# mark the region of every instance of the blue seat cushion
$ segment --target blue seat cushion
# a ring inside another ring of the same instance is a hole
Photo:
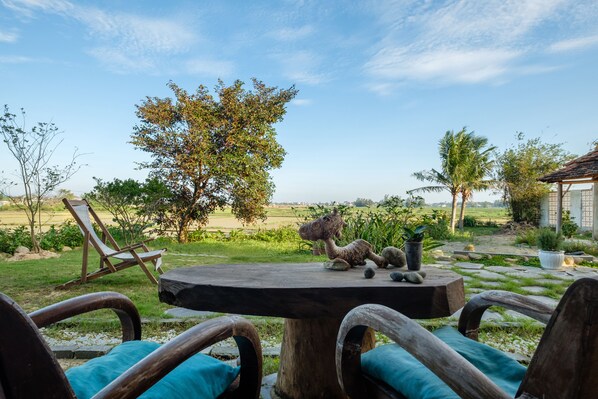
[[[218,360],[204,354],[196,354],[180,365],[138,398],[147,399],[184,398],[215,398],[224,392],[229,385],[234,381],[240,371],[240,367],[232,367]],[[139,341],[128,341],[117,346],[104,356],[90,360],[84,364],[66,371],[67,377],[78,399],[85,399],[90,398],[140,360],[158,348],[159,344],[151,342]]]
[[[362,368],[365,373],[379,380],[383,381],[408,398],[433,399],[460,398],[442,380],[397,344],[388,344],[376,348],[362,355]],[[526,372],[526,368],[502,352],[484,344],[465,337],[452,327],[443,327],[432,333],[461,355],[507,393],[514,397],[519,386]]]

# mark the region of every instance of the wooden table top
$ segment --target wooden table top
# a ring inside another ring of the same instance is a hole
[[[345,271],[334,271],[323,268],[322,263],[271,263],[267,264],[225,264],[173,269],[160,276],[159,287],[159,297],[162,302],[191,309],[250,315],[271,316],[300,319],[309,318],[341,318],[350,310],[359,305],[369,303],[381,304],[397,310],[409,317],[423,319],[449,316],[462,307],[465,303],[463,280],[461,276],[453,272],[432,267],[421,267],[427,274],[423,284],[413,284],[405,282],[395,282],[390,279],[389,273],[403,269],[377,269],[373,279],[364,279],[364,267],[358,267]]]

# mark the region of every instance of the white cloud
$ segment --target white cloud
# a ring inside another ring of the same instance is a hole
[[[273,57],[278,60],[282,67],[282,72],[285,77],[297,83],[303,83],[313,85],[319,84],[329,80],[325,73],[320,72],[322,61],[319,56],[310,51],[297,51],[290,53],[279,53],[274,55]]]
[[[197,75],[214,77],[221,78],[227,77],[232,75],[234,71],[234,65],[232,62],[207,59],[194,59],[186,62],[186,72],[190,74]]]
[[[579,50],[583,50],[587,48],[593,47],[598,45],[598,35],[593,35],[595,36],[590,36],[578,38],[559,41],[553,44],[549,47],[549,51],[557,53],[560,52],[572,51]]]
[[[507,68],[510,61],[516,58],[518,54],[512,51],[487,49],[469,50],[461,50],[441,49],[423,52],[417,54],[407,48],[385,48],[373,57],[365,67],[370,73],[378,78],[394,80],[412,80],[451,81],[465,83],[476,83],[489,80],[503,74]]]
[[[296,106],[308,106],[312,104],[312,100],[310,99],[293,99],[290,103]]]
[[[199,39],[191,28],[180,20],[166,17],[149,17],[117,12],[109,13],[98,8],[87,6],[65,0],[1,0],[5,6],[27,17],[35,17],[36,12],[49,13],[76,20],[86,27],[93,45],[87,52],[110,70],[124,73],[130,71],[145,71],[156,73],[162,68],[169,68],[170,58],[165,56],[185,55]]]
[[[0,31],[0,43],[15,43],[18,39],[18,34],[14,32],[6,32]]]
[[[276,30],[271,32],[269,36],[281,41],[293,41],[302,39],[307,37],[313,34],[315,30],[312,26],[308,25],[303,26],[298,28],[289,28],[289,27]]]
[[[485,1],[467,0],[449,0],[442,3],[404,0],[388,0],[377,4],[374,8],[384,33],[376,51],[364,65],[364,70],[375,82],[369,86],[376,92],[384,92],[393,83],[413,81],[428,81],[449,84],[478,83],[499,83],[515,74],[542,73],[560,68],[548,65],[526,66],[526,56],[549,46],[550,37],[560,34],[557,26],[579,20],[582,7],[586,12],[583,18],[592,19],[588,13],[598,17],[598,9],[587,6],[592,0],[489,0]],[[598,44],[598,37],[592,36],[582,40],[557,42],[551,48],[553,52]],[[585,29],[594,29],[591,24],[580,24]]]
[[[29,57],[19,56],[0,56],[0,64],[21,64],[26,63],[37,62],[38,60]]]

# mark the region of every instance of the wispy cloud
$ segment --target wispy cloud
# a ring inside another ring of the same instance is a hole
[[[18,34],[14,32],[6,32],[0,31],[0,43],[15,43],[18,39]]]
[[[39,62],[40,60],[33,58],[29,57],[25,57],[18,55],[0,55],[0,64],[27,64],[33,62]]]
[[[314,27],[310,25],[305,25],[300,27],[296,28],[285,27],[271,32],[269,36],[277,40],[282,41],[293,41],[300,40],[312,35],[315,31]]]
[[[305,50],[299,51],[284,53],[278,53],[272,56],[281,64],[283,75],[294,82],[315,85],[328,81],[329,77],[325,73],[321,72],[322,60],[318,55],[310,51]]]
[[[512,51],[487,49],[467,50],[439,49],[415,53],[408,48],[385,48],[373,57],[366,67],[372,74],[380,78],[394,80],[408,80],[451,81],[463,83],[476,83],[489,80],[503,74],[509,64],[518,54]]]
[[[235,68],[232,62],[207,59],[194,59],[186,62],[185,67],[187,74],[206,76],[221,78],[230,77],[233,73]]]
[[[473,0],[449,1],[443,3],[402,0],[389,0],[375,3],[374,9],[384,30],[384,34],[377,50],[364,65],[364,70],[375,81],[370,85],[376,92],[380,88],[392,87],[393,83],[415,81],[441,82],[445,84],[482,83],[495,83],[503,80],[514,74],[545,72],[556,67],[538,65],[531,67],[525,65],[526,56],[549,46],[547,36],[558,33],[550,31],[551,24],[563,23],[563,20],[579,18],[581,4],[592,0],[499,0],[477,1]],[[552,46],[554,51],[577,47],[585,47],[598,43],[598,37],[594,36],[584,40],[558,42]]]
[[[302,107],[303,106],[308,106],[312,104],[312,100],[310,99],[293,99],[291,102],[293,105]]]
[[[598,35],[590,36],[572,39],[562,40],[553,44],[549,47],[549,51],[557,53],[560,52],[573,51],[580,50],[584,50],[591,47],[598,46]]]
[[[86,27],[92,46],[86,52],[96,59],[107,68],[113,71],[122,73],[143,71],[155,73],[162,68],[171,70],[172,64],[169,59],[173,56],[184,56],[199,39],[192,28],[178,18],[141,16],[119,12],[107,12],[99,8],[88,6],[66,0],[2,0],[4,5],[26,17],[33,18],[40,12],[59,15],[65,18],[76,20]]]

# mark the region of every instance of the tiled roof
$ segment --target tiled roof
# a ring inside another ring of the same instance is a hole
[[[572,179],[591,178],[595,181],[598,181],[598,148],[586,154],[567,163],[560,169],[554,172],[539,178],[539,180],[548,183],[553,183]]]

